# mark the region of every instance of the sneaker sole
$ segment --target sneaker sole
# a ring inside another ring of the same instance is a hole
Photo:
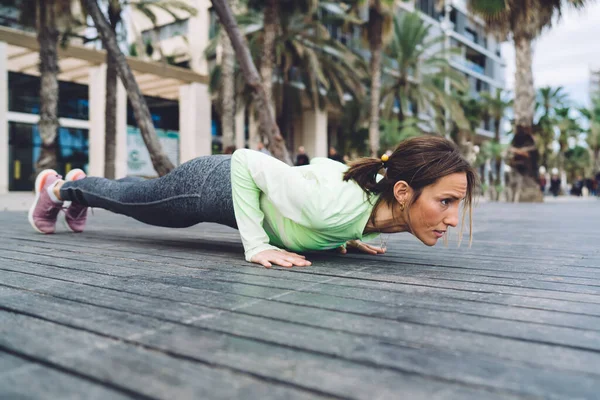
[[[65,182],[73,181],[87,177],[87,176],[83,170],[77,168],[77,169],[70,170],[65,177]],[[84,231],[82,230],[76,230],[71,228],[71,227],[65,219],[64,223],[67,228],[73,232],[77,233],[81,233]],[[82,175],[82,178],[78,178],[79,175]]]
[[[34,222],[33,217],[33,213],[39,199],[39,197],[47,176],[52,173],[58,175],[56,171],[48,169],[41,172],[37,177],[35,183],[35,194],[36,194],[34,202],[28,213],[28,219],[33,229],[42,234],[47,234],[37,228]]]
[[[86,177],[86,175],[84,171],[80,169],[77,168],[70,171],[69,172],[65,177],[65,182],[77,180],[77,175],[82,174],[83,174],[83,177]]]

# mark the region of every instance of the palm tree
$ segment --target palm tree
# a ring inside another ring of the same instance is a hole
[[[494,123],[494,143],[498,145],[500,144],[500,133],[501,123],[507,109],[512,106],[512,100],[506,100],[502,90],[497,88],[495,95],[493,96],[485,92],[481,94],[485,111],[487,115],[493,119]],[[494,151],[495,169],[495,186],[499,186],[501,183],[501,178],[500,174],[502,162],[502,157],[501,152]]]
[[[548,167],[548,157],[551,152],[551,147],[554,140],[554,130],[555,126],[554,109],[563,105],[568,101],[567,96],[562,86],[556,87],[547,86],[538,89],[536,105],[536,110],[540,109],[541,114],[534,128],[538,138],[538,148],[541,158],[541,165]]]
[[[221,114],[222,136],[222,144],[223,150],[235,144],[235,115],[236,111],[235,92],[235,53],[230,40],[226,33],[220,36],[222,51],[221,63],[222,69],[222,76],[220,88],[221,92]],[[235,5],[234,1],[230,0],[235,11]]]
[[[40,45],[40,110],[39,131],[42,143],[40,155],[36,165],[37,171],[49,168],[56,168],[57,163],[56,156],[56,141],[58,126],[58,75],[59,69],[57,51],[59,32],[57,20],[65,9],[70,10],[70,2],[52,0],[48,1],[36,0],[34,9],[36,13],[35,19],[36,23],[37,38]]]
[[[106,57],[106,74],[105,85],[106,89],[105,110],[105,155],[104,176],[109,179],[115,179],[116,143],[117,88],[118,86],[118,75],[116,61],[108,51]],[[122,9],[120,0],[108,0],[107,14],[111,31],[116,34],[118,25],[121,23],[121,15]]]
[[[581,146],[576,146],[569,149],[564,153],[563,160],[564,169],[566,173],[569,180],[573,181],[579,177],[577,176],[584,177],[589,170],[590,160],[590,155],[588,149]]]
[[[325,26],[316,18],[308,19],[299,13],[287,17],[275,45],[277,56],[277,80],[274,86],[274,97],[279,124],[285,134],[289,137],[293,137],[293,115],[302,112],[302,98],[306,99],[313,109],[324,109],[328,104],[338,109],[344,106],[346,94],[359,100],[364,94],[362,79],[367,73],[359,57],[352,53],[337,40],[332,39]]]
[[[570,138],[577,139],[582,130],[575,118],[571,116],[571,107],[561,107],[555,109],[556,117],[556,125],[558,130],[559,158],[559,168],[564,171],[565,165],[565,155],[568,150],[568,143]]]
[[[111,53],[107,51],[106,60],[106,89],[105,112],[105,177],[111,179],[115,178],[116,140],[117,87],[118,79],[117,63]],[[196,9],[178,0],[147,0],[129,1],[125,2],[121,0],[106,0],[107,4],[107,15],[110,28],[115,36],[117,33],[117,29],[122,20],[122,6],[126,4],[130,5],[134,11],[144,16],[152,22],[156,28],[157,20],[155,10],[162,10],[170,14],[176,19],[180,18],[175,11],[182,11],[189,15],[196,15]]]
[[[323,17],[313,13],[312,17],[297,12],[293,14],[283,14],[281,17],[284,22],[274,44],[277,56],[274,70],[273,99],[274,109],[279,127],[286,137],[293,138],[293,118],[303,112],[303,104],[308,103],[315,109],[329,106],[334,109],[341,109],[349,96],[360,101],[365,92],[362,80],[368,73],[360,58],[339,42],[331,37],[324,23]],[[249,50],[255,60],[262,58],[263,19],[260,13],[251,12],[237,19],[247,36],[249,44]],[[211,71],[211,92],[216,94],[223,79],[223,65],[216,65]],[[205,52],[209,58],[214,56],[217,43],[222,39],[214,38]],[[238,102],[243,102],[246,90],[236,81],[238,88],[237,94]],[[339,17],[330,13],[327,18],[328,23]],[[217,98],[216,103],[222,103],[222,99]]]
[[[376,157],[379,151],[379,118],[381,99],[382,69],[383,50],[384,44],[391,39],[393,30],[392,27],[395,4],[395,0],[363,0],[368,11],[368,19],[363,26],[363,35],[368,43],[371,56],[370,61],[370,75],[371,79],[370,92],[370,103],[369,134],[370,150],[371,156]]]
[[[586,132],[587,134],[586,141],[589,147],[592,157],[592,168],[594,173],[600,171],[600,93],[592,99],[590,108],[580,108],[579,110],[582,115],[587,121],[588,128]]]
[[[453,90],[460,91],[465,91],[468,86],[464,77],[450,67],[446,51],[440,46],[444,39],[442,35],[431,37],[430,31],[431,26],[422,21],[417,13],[409,13],[395,18],[393,24],[393,38],[386,51],[383,86],[381,98],[384,107],[383,115],[389,119],[396,110],[398,119],[401,125],[411,112],[412,105],[414,119],[423,124],[419,117],[419,110],[432,110],[434,114],[434,120],[438,119],[444,122],[444,110],[448,109],[460,128],[465,129],[468,125],[458,99],[444,90],[444,80],[448,79]],[[434,130],[441,134],[444,130]]]
[[[485,114],[483,103],[479,99],[473,98],[463,93],[454,93],[453,96],[458,103],[464,119],[466,123],[459,124],[454,122],[450,136],[457,145],[465,158],[469,161],[475,160],[477,156],[474,152],[473,138]],[[440,126],[441,132],[443,127]],[[483,179],[483,171],[481,175]]]
[[[580,8],[585,4],[586,0],[469,0],[468,5],[472,12],[484,19],[488,28],[505,38],[511,32],[514,41],[516,54],[515,87],[514,112],[515,116],[515,133],[512,143],[517,155],[513,161],[515,168],[522,177],[522,188],[527,189],[531,196],[519,196],[525,201],[542,201],[542,197],[538,188],[537,175],[537,151],[529,149],[535,149],[535,140],[533,136],[533,125],[535,98],[535,93],[532,70],[532,42],[540,33],[544,27],[550,26],[553,16],[559,15],[566,3]]]
[[[116,63],[119,76],[125,88],[134,112],[135,118],[155,169],[160,176],[165,175],[172,170],[174,166],[163,151],[157,136],[146,101],[141,92],[133,74],[123,54],[119,48],[115,35],[101,11],[96,0],[82,0],[87,11],[93,20],[94,24],[100,35],[104,46],[114,59]]]
[[[40,117],[38,125],[40,137],[42,142],[40,155],[36,163],[36,171],[57,167],[57,133],[59,124],[58,119],[58,75],[59,71],[58,56],[58,46],[61,35],[66,36],[76,22],[71,11],[73,0],[15,0],[11,5],[19,7],[21,24],[35,28],[39,45],[40,97]]]
[[[263,27],[262,34],[262,54],[260,60],[260,72],[264,87],[268,97],[269,104],[273,105],[272,101],[273,95],[273,77],[274,67],[276,63],[276,54],[275,43],[285,23],[284,21],[286,16],[292,15],[299,11],[304,14],[310,15],[318,7],[319,0],[248,0],[248,8],[262,12],[263,19],[262,23]]]
[[[237,58],[246,80],[247,85],[251,87],[254,97],[262,134],[266,137],[269,143],[269,148],[275,157],[291,165],[292,163],[283,138],[275,121],[273,112],[263,85],[244,38],[240,32],[232,11],[228,4],[225,0],[211,0],[212,3],[222,25],[225,29],[233,45]]]

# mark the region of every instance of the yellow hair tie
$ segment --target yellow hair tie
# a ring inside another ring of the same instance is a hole
[[[386,162],[389,160],[389,156],[387,154],[383,154],[381,157],[381,161],[385,163]]]

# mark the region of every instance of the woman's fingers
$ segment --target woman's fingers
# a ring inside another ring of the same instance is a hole
[[[271,268],[273,264],[283,267],[289,268],[295,266],[310,266],[311,262],[307,261],[304,257],[290,252],[275,250],[265,250],[255,255],[251,261],[267,268]]]
[[[292,255],[290,256],[298,257],[304,259],[305,259],[305,256],[297,254],[297,253],[285,251],[280,251],[287,255]]]
[[[380,247],[370,245],[366,245],[370,250],[375,251],[375,254],[384,253],[385,253],[385,249],[384,249]]]
[[[340,246],[335,250],[341,254],[347,254],[347,250],[345,246]]]
[[[357,240],[349,242],[348,243],[349,246],[354,248],[361,252],[374,255],[377,254],[381,254],[385,253],[385,249],[367,244]]]

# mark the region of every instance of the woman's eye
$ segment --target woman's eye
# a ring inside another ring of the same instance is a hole
[[[442,202],[441,203],[445,206],[449,205],[451,201],[450,199],[444,199],[440,201]]]

